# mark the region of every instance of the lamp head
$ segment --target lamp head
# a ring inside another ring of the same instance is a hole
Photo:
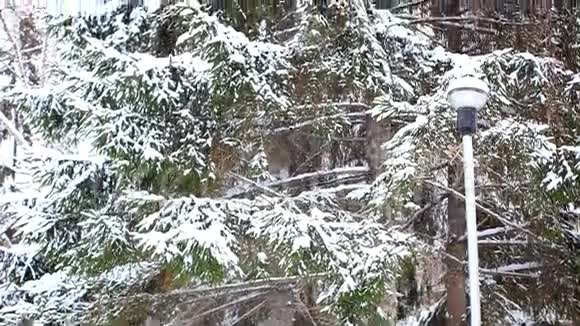
[[[466,108],[478,110],[484,107],[488,99],[489,89],[486,83],[479,79],[472,77],[464,77],[453,80],[449,85],[447,98],[450,104],[455,110],[465,109]]]

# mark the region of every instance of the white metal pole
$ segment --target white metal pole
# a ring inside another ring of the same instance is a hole
[[[470,296],[470,306],[471,326],[481,326],[480,301],[479,277],[478,264],[479,264],[478,253],[477,225],[476,214],[475,196],[474,173],[474,167],[472,137],[470,134],[465,134],[463,138],[464,179],[465,185],[465,199],[468,247],[469,288]]]

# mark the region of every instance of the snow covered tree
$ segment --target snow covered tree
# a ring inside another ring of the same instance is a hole
[[[422,26],[427,20],[372,9],[367,1],[354,0],[349,7],[333,1],[321,14],[320,2],[300,5],[283,15],[274,7],[243,1],[243,8],[208,7],[195,2],[147,8],[132,5],[94,16],[51,18],[49,24],[55,54],[48,56],[39,83],[0,83],[0,98],[18,107],[35,138],[31,147],[16,159],[15,167],[29,174],[28,184],[0,201],[0,232],[10,234],[10,246],[2,245],[0,284],[0,324],[12,324],[25,316],[47,325],[65,320],[94,325],[141,323],[147,319],[205,325],[270,322],[278,325],[357,324],[385,323],[384,319],[426,325],[445,318],[447,297],[433,288],[444,283],[442,270],[427,265],[455,258],[459,275],[467,262],[445,254],[445,245],[465,243],[465,236],[449,237],[448,202],[462,207],[461,176],[447,168],[461,161],[454,114],[446,102],[446,88],[453,78],[470,73],[486,80],[492,88],[491,100],[481,113],[476,151],[483,315],[487,324],[510,324],[524,314],[538,320],[565,319],[578,321],[578,141],[580,79],[569,53],[555,58],[542,57],[550,52],[519,50],[537,48],[536,39],[529,39],[531,45],[474,56],[453,53],[440,46],[435,30]],[[555,35],[574,43],[574,29],[563,23]],[[473,52],[464,32],[455,35],[456,49]],[[500,47],[514,36],[499,34],[490,47]],[[433,25],[463,29],[451,20]]]
[[[138,7],[131,10],[123,8],[103,18],[58,18],[50,23],[53,37],[59,40],[58,54],[44,88],[13,87],[6,93],[25,110],[35,133],[50,141],[20,164],[33,170],[38,192],[4,204],[4,213],[17,219],[11,227],[19,244],[34,251],[30,278],[10,282],[20,287],[7,293],[2,308],[13,312],[7,323],[24,311],[23,302],[32,304],[57,290],[60,296],[69,295],[67,282],[60,283],[58,288],[34,292],[27,286],[69,272],[88,290],[70,305],[35,306],[28,314],[40,321],[59,320],[64,314],[76,321],[101,324],[111,320],[140,321],[148,313],[168,319],[186,319],[192,308],[178,314],[176,305],[219,295],[227,304],[214,303],[196,315],[208,317],[227,312],[246,319],[242,304],[253,306],[280,289],[290,293],[297,315],[307,319],[321,318],[303,302],[299,284],[312,281],[319,301],[345,322],[376,314],[376,304],[382,299],[399,260],[412,244],[408,235],[378,221],[379,216],[362,214],[348,205],[347,193],[365,187],[367,166],[350,166],[353,156],[335,157],[328,172],[318,163],[294,167],[287,176],[268,177],[266,146],[281,134],[291,138],[300,132],[314,138],[348,136],[349,117],[366,117],[372,97],[389,91],[387,82],[388,66],[375,63],[387,54],[374,35],[372,22],[361,2],[355,21],[330,24],[316,12],[304,12],[299,24],[315,24],[309,28],[302,28],[284,45],[264,33],[249,38],[198,6],[169,5],[151,14]],[[119,267],[124,278],[132,269],[154,280],[137,289],[119,279],[111,285],[101,280]],[[345,40],[318,52],[313,46],[321,33],[331,33],[325,38],[328,45],[337,37]],[[93,149],[82,156],[70,149],[74,144],[91,141]],[[189,287],[207,281],[214,286],[198,292]],[[334,93],[321,90],[327,80],[336,85]],[[315,66],[330,61],[329,67],[316,72]],[[97,296],[98,289],[112,291],[110,296]],[[127,295],[120,303],[112,294]]]

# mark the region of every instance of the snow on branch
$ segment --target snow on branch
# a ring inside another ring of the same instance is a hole
[[[344,118],[363,118],[369,115],[372,108],[366,104],[360,103],[327,103],[323,104],[303,105],[292,108],[295,110],[307,108],[361,108],[365,111],[357,112],[345,113],[341,113],[319,117],[309,120],[290,126],[277,128],[271,131],[272,134],[276,134],[294,130],[314,125],[317,123],[328,120]]]
[[[506,20],[500,20],[491,18],[476,16],[463,16],[441,17],[430,17],[417,19],[416,16],[400,14],[395,16],[398,18],[405,19],[411,19],[407,24],[429,23],[436,22],[453,22],[474,21],[490,23],[495,24],[505,25],[526,26],[530,26],[537,25],[540,23],[528,22],[514,22]]]
[[[356,176],[366,176],[370,171],[368,167],[359,166],[355,167],[338,168],[326,171],[319,171],[301,174],[296,176],[277,181],[270,182],[263,184],[258,184],[251,181],[250,182],[253,186],[266,192],[269,192],[273,190],[264,190],[276,187],[289,187],[303,184],[309,180],[321,178],[336,177],[345,175]],[[238,191],[227,194],[224,198],[232,198],[241,196],[250,193],[251,189]],[[277,192],[277,196],[279,196]]]
[[[6,116],[0,110],[0,120],[8,129],[13,136],[23,145],[27,148],[30,148],[31,146],[22,134]]]
[[[492,211],[486,208],[476,201],[477,208],[495,218],[502,223],[507,226],[512,227],[531,236],[536,239],[538,237],[530,231],[523,226],[512,222]],[[460,199],[465,201],[465,196],[456,190],[440,184],[429,180],[421,180],[425,183],[430,185],[452,193]]]

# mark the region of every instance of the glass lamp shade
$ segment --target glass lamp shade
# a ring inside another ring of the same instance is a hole
[[[488,99],[489,89],[486,83],[476,78],[470,77],[464,77],[452,81],[449,86],[447,98],[450,104],[455,110],[464,109],[468,108],[478,110],[482,108],[486,103]]]

